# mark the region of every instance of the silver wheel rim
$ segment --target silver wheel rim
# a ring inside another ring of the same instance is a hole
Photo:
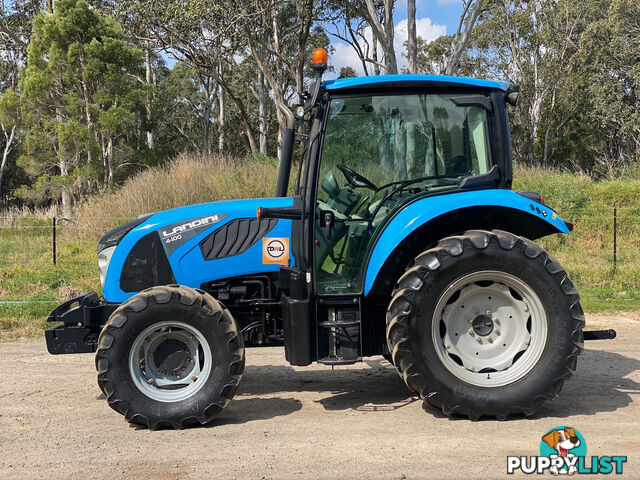
[[[162,402],[177,402],[189,398],[204,386],[212,371],[212,354],[208,343],[199,330],[183,322],[163,321],[146,328],[135,340],[129,354],[129,368],[131,376],[137,388],[148,397],[154,400]],[[157,365],[159,359],[167,358],[166,353],[171,351],[173,346],[176,353],[181,355],[182,363],[171,371],[167,371],[165,361]]]
[[[495,387],[507,385],[521,379],[537,364],[545,347],[547,336],[547,317],[544,307],[537,294],[521,279],[502,271],[479,271],[460,278],[448,286],[435,307],[432,325],[432,337],[436,352],[443,365],[456,377],[473,385],[485,387]]]

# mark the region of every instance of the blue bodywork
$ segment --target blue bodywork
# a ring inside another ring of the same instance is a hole
[[[103,290],[105,301],[120,303],[133,296],[136,292],[124,292],[120,287],[120,277],[128,255],[139,240],[149,233],[155,231],[162,232],[164,228],[169,231],[181,222],[189,222],[207,216],[220,216],[212,223],[199,229],[169,248],[165,245],[165,249],[176,283],[196,288],[207,282],[244,275],[260,274],[278,271],[280,265],[263,263],[261,241],[256,242],[247,250],[234,256],[205,260],[199,245],[208,235],[232,221],[238,219],[255,218],[257,207],[288,207],[293,205],[293,198],[289,197],[263,199],[252,199],[214,202],[178,208],[154,214],[126,234],[119,243],[110,261]],[[509,190],[501,189],[490,189],[461,192],[426,197],[409,204],[396,214],[375,242],[364,272],[364,296],[368,295],[385,262],[397,247],[419,227],[441,215],[463,208],[481,206],[502,207],[519,210],[546,222],[557,232],[569,233],[567,226],[550,208]],[[399,88],[421,85],[428,86],[460,86],[486,88],[508,91],[509,83],[468,78],[430,75],[382,75],[384,76],[350,78],[324,81],[323,86],[329,92],[358,89],[364,90],[375,86]],[[266,237],[291,238],[292,220],[280,219]],[[290,265],[296,264],[290,248]]]
[[[509,88],[509,82],[495,81],[461,77],[434,75],[417,75],[401,74],[399,75],[387,75],[359,77],[339,79],[324,81],[323,84],[324,88],[329,91],[335,91],[343,89],[362,88],[377,86],[391,86],[391,84],[401,87],[405,84],[416,84],[423,83],[426,85],[436,85],[440,84],[478,87],[498,89],[505,91]]]
[[[262,243],[259,241],[246,251],[235,256],[205,261],[198,244],[210,234],[230,221],[240,218],[255,218],[257,207],[284,207],[294,205],[291,196],[282,198],[251,199],[223,201],[187,206],[156,213],[126,234],[117,247],[111,259],[105,281],[103,291],[106,302],[122,303],[136,293],[123,292],[120,287],[120,276],[127,256],[136,243],[146,234],[170,225],[190,219],[210,215],[229,215],[220,221],[201,231],[173,251],[168,259],[177,283],[199,289],[204,282],[241,275],[274,272],[278,271],[279,265],[262,263]],[[291,237],[291,220],[279,219],[274,229],[268,233],[268,237]],[[296,264],[291,254],[291,265]]]
[[[367,295],[371,289],[377,276],[386,260],[396,247],[410,234],[425,223],[445,213],[467,207],[488,206],[505,207],[522,211],[549,223],[560,233],[569,234],[569,229],[562,219],[548,206],[538,203],[510,190],[498,189],[492,189],[457,193],[428,197],[411,203],[397,214],[389,223],[378,239],[374,247],[366,270],[363,294]]]
[[[169,256],[169,262],[177,283],[198,289],[205,282],[243,275],[258,274],[278,271],[279,265],[262,263],[262,243],[258,242],[244,252],[234,256],[212,260],[205,260],[198,244],[214,231],[237,218],[254,218],[257,207],[284,207],[293,205],[293,197],[284,198],[252,199],[214,202],[183,207],[156,213],[126,234],[117,247],[110,262],[103,292],[107,302],[120,303],[133,296],[136,292],[123,292],[120,287],[120,277],[127,255],[138,241],[148,233],[185,220],[208,215],[229,215],[200,232],[174,250]],[[409,235],[425,223],[451,211],[467,207],[484,206],[504,207],[519,210],[546,222],[560,233],[570,233],[567,225],[552,209],[509,190],[493,189],[454,193],[423,198],[410,204],[395,215],[375,243],[365,271],[364,294],[368,295],[384,263],[398,245]],[[291,238],[291,220],[280,219],[274,229],[268,233],[268,237]],[[291,265],[295,265],[295,259],[291,254]]]

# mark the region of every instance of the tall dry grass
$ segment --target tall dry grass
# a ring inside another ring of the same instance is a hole
[[[117,225],[145,213],[160,211],[181,206],[227,199],[268,197],[273,195],[277,176],[277,163],[271,159],[249,157],[242,159],[221,155],[202,157],[182,155],[168,163],[165,167],[146,170],[131,178],[115,192],[94,198],[76,208],[76,221],[81,235],[98,235]]]
[[[26,222],[44,223],[50,221],[57,213],[58,209],[57,205],[50,205],[52,206],[39,208],[19,207],[8,207],[10,208],[0,210],[0,228],[8,228],[23,224]]]

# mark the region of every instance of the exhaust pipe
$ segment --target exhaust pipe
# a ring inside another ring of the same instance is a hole
[[[286,117],[286,127],[284,132],[279,165],[275,196],[278,197],[286,197],[287,195],[292,157],[295,135],[295,118],[291,110],[282,104],[278,106]]]

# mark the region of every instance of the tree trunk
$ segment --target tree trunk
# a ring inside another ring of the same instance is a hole
[[[200,151],[201,156],[206,156],[209,152],[210,147],[209,143],[210,131],[210,120],[212,107],[215,100],[207,90],[207,98],[205,107],[205,111],[203,116],[202,135],[202,141]]]
[[[406,159],[406,145],[404,132],[402,128],[402,121],[398,118],[394,118],[393,121],[394,128],[393,143],[393,179],[394,181],[407,179],[407,172],[406,170],[407,166]]]
[[[92,133],[97,140],[98,133],[90,113],[90,96],[87,85],[84,79],[81,82],[82,87],[85,110],[85,116],[88,130]],[[92,162],[92,157],[91,148],[87,148],[87,161],[90,165]],[[80,61],[83,72],[85,69],[85,63],[83,55],[80,55]]]
[[[555,106],[556,94],[555,89],[552,95],[551,106],[549,112],[549,119],[548,119],[544,138],[543,157],[542,161],[545,168],[547,167],[548,157],[548,151],[550,131],[553,118],[553,114]]]
[[[63,186],[61,191],[62,213],[63,218],[70,219],[72,215],[72,201],[70,193],[67,187]],[[64,177],[68,175],[68,164],[66,160],[60,159],[59,165],[61,177]]]
[[[463,11],[458,26],[456,41],[453,52],[447,63],[444,73],[446,75],[453,75],[458,68],[458,65],[469,39],[472,30],[480,13],[482,12],[483,0],[476,0],[464,23],[465,27],[464,31],[460,32],[464,17],[469,8],[470,3]],[[471,3],[473,0],[469,0]]]
[[[16,127],[17,126],[13,125],[9,134],[3,129],[5,136],[5,145],[3,151],[2,161],[0,164],[0,188],[1,190],[3,176],[6,166],[9,155],[13,147],[13,142],[15,138],[15,133]]]
[[[372,40],[372,57],[375,63],[374,64],[374,75],[378,76],[379,74],[380,76],[380,67],[378,63],[378,50],[377,45],[378,47],[378,42],[375,36]]]
[[[278,80],[280,77],[278,67],[275,78],[274,76],[269,68],[262,59],[258,53],[255,42],[255,38],[251,36],[251,32],[247,29],[244,30],[247,32],[247,38],[251,53],[259,68],[262,72],[266,81],[268,83],[274,98],[276,106],[276,114],[279,126],[278,143],[278,155],[280,151],[282,135],[286,126],[286,118],[280,108],[287,108],[280,82]],[[274,40],[276,46],[274,50],[279,51],[277,35]]]
[[[106,151],[105,155],[107,166],[107,186],[111,186],[113,184],[114,178],[113,152],[113,137],[109,134],[107,141]]]
[[[218,82],[218,133],[219,131],[218,140],[218,150],[220,153],[224,153],[225,137],[225,103],[224,99],[225,93],[223,88],[220,82]],[[222,65],[220,62],[219,67],[219,75],[222,79]]]
[[[408,66],[408,72],[411,74],[417,74],[417,44],[416,21],[416,5],[415,0],[408,0],[407,3],[408,39],[407,44]]]
[[[145,103],[146,114],[146,118],[149,130],[146,133],[147,146],[149,150],[153,150],[155,145],[153,128],[151,128],[152,120],[152,98],[148,98]],[[153,84],[153,78],[152,61],[151,48],[148,40],[145,45],[145,55],[146,77],[146,83],[150,85]]]
[[[374,35],[380,43],[385,57],[384,61],[385,65],[386,74],[398,74],[396,57],[393,43],[394,39],[394,31],[393,12],[394,0],[384,0],[384,18],[382,24],[378,18],[377,9],[373,0],[366,0],[367,11],[368,15],[368,21],[372,29]]]
[[[407,178],[414,178],[419,176],[419,167],[416,163],[415,146],[415,141],[416,125],[414,121],[410,121],[406,123],[406,164],[408,176]]]
[[[261,70],[258,73],[258,99],[259,107],[258,111],[259,119],[259,143],[260,153],[267,156],[267,129],[266,106],[266,92],[264,75]]]

